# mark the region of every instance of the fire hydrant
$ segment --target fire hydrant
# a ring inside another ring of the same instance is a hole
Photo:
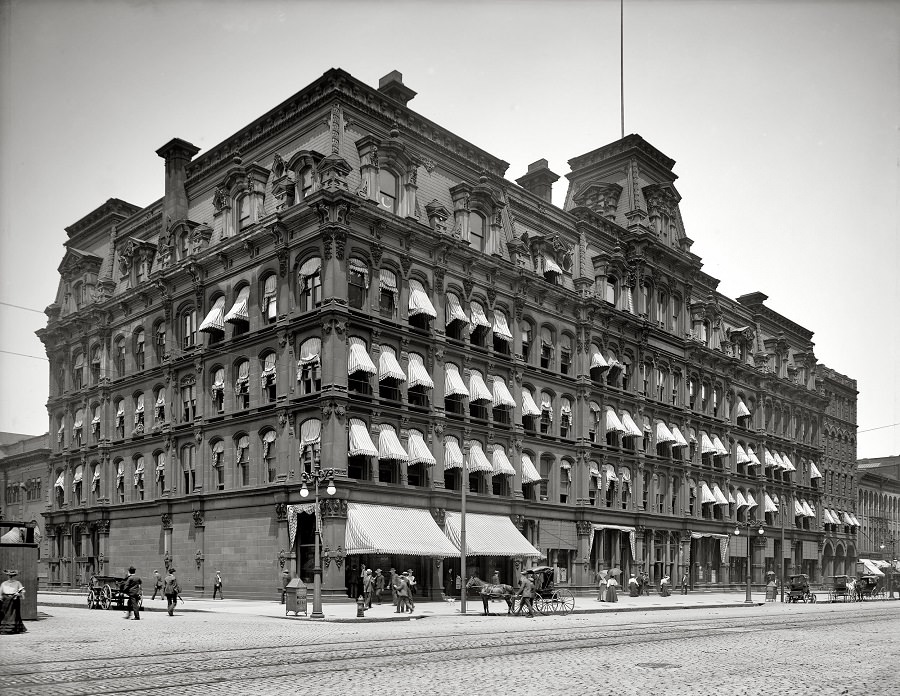
[[[356,603],[357,609],[357,618],[364,618],[365,606],[365,601],[362,596],[359,596]]]

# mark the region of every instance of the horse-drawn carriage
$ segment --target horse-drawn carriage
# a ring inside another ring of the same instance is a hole
[[[122,589],[122,585],[125,579],[113,576],[92,575],[90,582],[87,599],[88,607],[92,609],[107,609],[111,608],[122,610],[127,610],[129,606],[129,596]],[[139,596],[139,607],[143,610],[142,596]]]
[[[807,574],[789,575],[789,586],[788,602],[797,603],[801,601],[805,602],[816,603],[816,595],[810,591],[809,578]]]
[[[554,568],[544,566],[532,569],[534,574],[534,582],[535,592],[533,602],[535,610],[544,615],[557,613],[565,615],[573,611],[575,605],[574,596],[571,591],[566,588],[555,587],[554,578]]]
[[[883,576],[869,575],[863,575],[856,580],[854,585],[855,593],[855,600],[862,601],[866,599],[885,599],[885,590],[881,581]]]
[[[854,580],[846,575],[832,576],[832,586],[829,592],[829,601],[834,602],[839,600],[844,601],[854,601]]]

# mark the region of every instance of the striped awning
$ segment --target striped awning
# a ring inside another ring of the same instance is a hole
[[[778,511],[778,507],[772,498],[768,493],[764,493],[764,513],[776,512]]]
[[[687,447],[688,443],[681,432],[677,426],[672,425],[671,429],[674,439],[673,447]]]
[[[468,395],[471,402],[489,401],[493,401],[493,395],[486,385],[480,371],[472,369],[470,370]]]
[[[393,426],[389,424],[381,424],[379,427],[379,435],[378,454],[379,460],[408,462],[409,456],[403,448]]]
[[[368,426],[363,420],[354,418],[350,420],[349,441],[348,456],[379,456],[379,451],[375,446],[370,436]]]
[[[460,321],[466,324],[469,323],[468,317],[462,307],[459,299],[454,293],[448,292],[446,295],[446,325],[448,326],[455,321]]]
[[[802,505],[798,499],[794,497],[793,503],[794,501],[794,516],[798,516],[802,517],[806,515]]]
[[[362,372],[373,375],[377,374],[378,370],[370,357],[366,343],[363,339],[354,336],[349,338],[348,369],[348,376],[358,372]]]
[[[758,504],[755,500],[752,494],[748,491],[746,495],[746,499],[748,507],[752,508],[758,506]]]
[[[245,285],[239,292],[234,304],[224,318],[225,323],[249,323],[249,311],[248,307],[249,303],[250,287]]]
[[[715,456],[727,456],[729,453],[728,449],[725,447],[721,440],[717,435],[713,435],[713,440],[712,438],[713,445],[716,449]]]
[[[606,407],[606,432],[626,432],[626,428],[619,419],[615,411],[612,407]]]
[[[365,286],[368,290],[369,284],[369,268],[365,261],[357,258],[349,258],[348,270],[363,276]]]
[[[809,504],[805,499],[801,499],[800,503],[803,510],[804,515],[808,517],[816,517],[815,513]]]
[[[410,465],[421,464],[428,466],[435,466],[436,460],[424,439],[424,435],[421,431],[414,429],[409,430],[407,445]]]
[[[511,341],[513,337],[509,328],[506,315],[501,309],[494,309],[493,314],[494,321],[493,324],[493,332],[495,337],[505,341]]]
[[[425,366],[423,357],[416,353],[410,353],[408,365],[408,387],[414,387],[421,386],[430,389],[434,389],[434,383]]]
[[[320,443],[321,439],[321,421],[316,418],[310,418],[302,422],[300,430],[300,443],[299,443],[301,455],[307,446],[312,446]]]
[[[224,332],[224,313],[225,297],[223,296],[217,299],[198,329],[201,332]]]
[[[508,517],[503,516],[470,513],[466,515],[466,556],[487,556],[510,557],[518,556],[536,558],[541,557],[541,552],[529,543]],[[457,550],[461,548],[461,513],[447,511],[445,515],[445,533]]]
[[[715,504],[720,505],[728,505],[729,501],[724,495],[720,488],[717,484],[713,484],[712,489],[712,493],[715,499]]]
[[[770,451],[766,448],[763,448],[764,459],[766,468],[777,467],[776,462],[774,457]]]
[[[493,407],[507,407],[514,408],[516,403],[503,378],[496,375],[491,377],[492,381]]]
[[[706,482],[701,482],[701,504],[717,503],[716,499],[714,495]]]
[[[474,326],[481,326],[491,329],[491,324],[487,318],[484,310],[481,304],[475,300],[470,303],[470,308],[471,324]]]
[[[810,479],[817,478],[822,478],[822,475],[814,462],[810,461]]]
[[[319,363],[321,351],[321,339],[317,337],[313,337],[305,340],[300,347],[300,358],[298,361],[298,379],[300,378],[300,374],[299,370],[304,366],[310,365],[315,363]]]
[[[423,285],[420,281],[413,279],[409,279],[409,286],[410,291],[408,304],[409,312],[409,316],[414,316],[422,314],[432,318],[436,318],[437,313]]]
[[[421,509],[349,502],[347,506],[347,519],[344,546],[347,555],[376,554],[441,557],[459,556],[459,552],[435,522],[429,511]]]
[[[468,459],[466,468],[470,472],[493,472],[493,466],[487,457],[480,442],[472,439],[469,443]]]
[[[796,468],[790,460],[786,454],[782,453],[781,457],[783,465],[786,470],[791,472],[795,472]]]
[[[541,412],[533,398],[532,393],[526,388],[522,388],[522,416],[539,416]]]
[[[783,462],[779,452],[772,450],[772,456],[775,462],[775,468],[780,469],[784,469],[786,468]]]
[[[521,455],[522,475],[522,483],[523,485],[537,482],[542,480],[542,478],[527,452]]]
[[[609,366],[609,364],[598,349],[593,348],[592,352],[590,369],[593,369],[597,368],[602,369],[607,369]]]
[[[752,415],[748,408],[743,401],[744,400],[739,399],[736,408],[736,417],[738,418]]]
[[[736,463],[741,464],[751,463],[752,461],[746,452],[741,444],[738,443],[736,453]]]
[[[749,506],[749,504],[745,498],[740,490],[737,490],[735,496],[736,504],[736,508],[738,509]]]
[[[444,471],[456,468],[462,468],[464,457],[458,441],[456,437],[448,434],[444,439]]]
[[[398,285],[396,275],[388,269],[380,269],[379,274],[379,290],[390,292],[396,296],[398,293]]]
[[[705,431],[700,431],[701,441],[701,454],[717,454],[717,450],[715,446],[709,436]]]
[[[748,446],[747,451],[748,457],[750,458],[752,465],[760,465],[760,461],[754,451],[752,447]]]
[[[393,379],[402,382],[406,382],[406,377],[396,357],[395,351],[393,347],[386,345],[380,345],[379,370],[379,382],[388,379]]]
[[[631,416],[627,411],[623,411],[621,415],[621,420],[625,430],[623,437],[628,437],[632,436],[641,437],[643,434],[640,428],[636,424]]]
[[[562,270],[555,260],[548,256],[544,256],[544,262],[543,273],[545,274],[549,273],[562,274]]]
[[[445,396],[455,395],[469,397],[469,391],[460,375],[458,367],[452,363],[445,363]]]
[[[504,475],[511,476],[515,476],[515,470],[508,458],[503,447],[495,443],[492,455],[493,476]]]
[[[305,279],[310,277],[320,272],[322,265],[322,261],[320,257],[312,257],[305,261],[300,268],[298,274],[301,282],[305,282]]]
[[[828,524],[836,524],[836,523],[830,512],[827,508],[823,508],[823,523]]]

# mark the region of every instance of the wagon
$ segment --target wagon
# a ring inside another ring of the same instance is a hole
[[[881,577],[874,575],[863,575],[855,581],[855,597],[857,601],[873,598],[878,598],[885,599],[885,591],[881,583]]]
[[[797,603],[801,601],[805,602],[816,603],[816,595],[810,591],[809,584],[809,578],[807,574],[789,575],[789,586],[788,602]]]
[[[122,610],[127,610],[129,606],[129,596],[120,589],[125,579],[113,576],[92,575],[87,596],[87,604],[90,609],[107,609],[111,608]],[[140,609],[143,609],[142,596],[139,596],[138,602]]]
[[[829,595],[830,602],[834,602],[839,600],[844,601],[853,601],[853,582],[849,576],[845,575],[840,575],[836,576],[832,576],[832,586]]]
[[[533,606],[537,612],[544,615],[557,613],[565,615],[573,611],[575,604],[574,596],[571,591],[565,588],[556,587],[554,581],[554,567],[541,566],[533,569],[535,593],[533,599]]]

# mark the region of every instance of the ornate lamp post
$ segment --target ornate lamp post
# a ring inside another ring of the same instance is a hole
[[[331,468],[321,469],[318,452],[313,453],[310,447],[310,459],[315,459],[310,472],[302,471],[300,477],[302,484],[300,496],[304,498],[309,496],[309,486],[314,487],[315,503],[315,532],[314,565],[313,571],[314,575],[313,608],[310,618],[324,618],[321,600],[321,577],[322,571],[320,553],[321,532],[320,528],[319,487],[323,482],[327,484],[326,493],[330,496],[334,495],[336,491],[334,484],[335,469]]]
[[[734,532],[735,538],[741,535],[741,529],[746,529],[747,545],[746,591],[745,603],[752,603],[751,588],[752,573],[751,566],[752,559],[751,554],[752,543],[754,538],[762,538],[765,533],[764,524],[762,521],[749,521],[747,522],[736,522]],[[755,528],[756,534],[752,533]]]

